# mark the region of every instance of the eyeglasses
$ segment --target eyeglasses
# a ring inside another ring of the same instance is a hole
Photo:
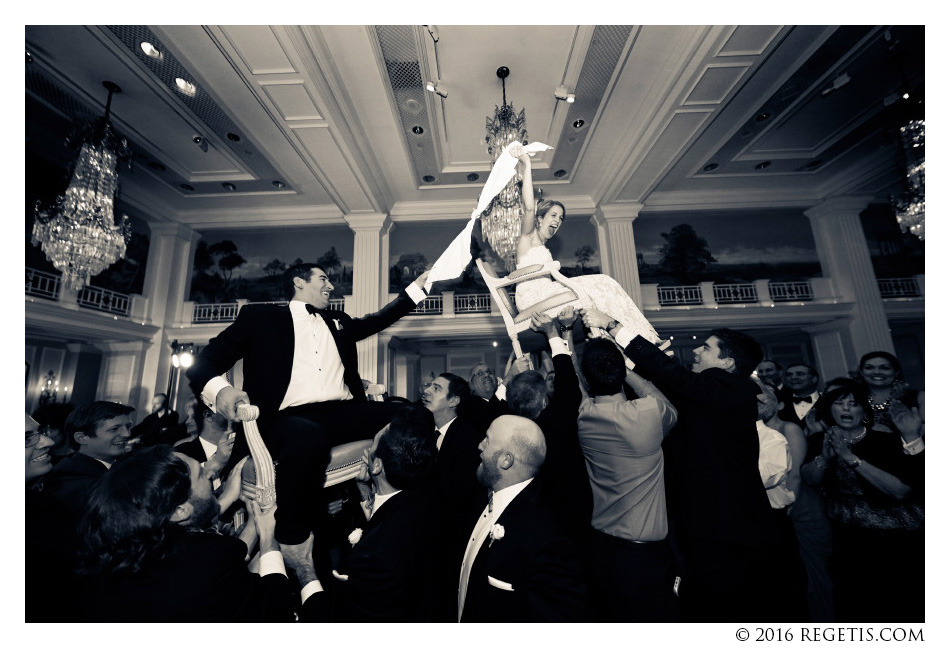
[[[473,378],[481,378],[487,376],[494,376],[495,372],[489,368],[485,370],[481,370],[477,372],[473,375]]]
[[[37,430],[26,433],[25,440],[25,447],[32,447],[38,444],[40,436],[44,436],[49,437],[51,432],[51,428],[45,426]]]

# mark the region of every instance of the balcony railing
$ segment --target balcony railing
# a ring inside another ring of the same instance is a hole
[[[717,304],[732,303],[753,303],[758,301],[758,297],[755,284],[741,283],[743,284],[714,284],[713,288],[716,302]]]
[[[891,279],[878,279],[877,282],[881,297],[885,299],[890,298],[917,297],[921,295],[919,284],[915,278],[893,278]]]
[[[60,276],[26,267],[26,278],[25,291],[26,295],[39,297],[47,299],[57,300],[60,288]]]
[[[413,311],[410,312],[410,315],[436,315],[441,314],[443,310],[442,305],[442,298],[441,294],[436,296],[427,297],[418,303]]]
[[[769,294],[772,300],[776,302],[801,301],[812,301],[814,296],[810,282],[769,282]]]
[[[455,313],[489,313],[491,310],[491,296],[488,294],[454,294],[454,309]]]
[[[77,302],[80,307],[116,314],[124,316],[128,316],[130,307],[130,299],[128,295],[96,287],[86,286],[79,291],[77,298]]]
[[[684,285],[682,286],[659,286],[657,290],[658,297],[660,306],[672,306],[683,305],[702,304],[703,300],[700,286],[696,285]]]

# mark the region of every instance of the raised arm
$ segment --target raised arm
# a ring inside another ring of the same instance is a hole
[[[531,233],[535,226],[535,214],[536,206],[534,198],[533,183],[530,157],[525,151],[523,145],[515,143],[509,150],[509,154],[517,158],[522,165],[522,196],[524,207],[524,211],[522,219],[521,235],[524,236]]]

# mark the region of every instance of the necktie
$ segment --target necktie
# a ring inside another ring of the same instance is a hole
[[[812,403],[812,397],[810,396],[798,397],[800,396],[793,396],[792,401],[793,399],[793,404],[799,404],[803,402]]]

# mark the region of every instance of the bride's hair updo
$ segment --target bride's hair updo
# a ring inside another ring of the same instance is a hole
[[[536,216],[536,223],[538,223],[546,214],[549,211],[555,206],[561,207],[562,213],[562,223],[566,218],[566,210],[564,206],[561,202],[552,200],[542,200],[537,203],[535,212]]]

